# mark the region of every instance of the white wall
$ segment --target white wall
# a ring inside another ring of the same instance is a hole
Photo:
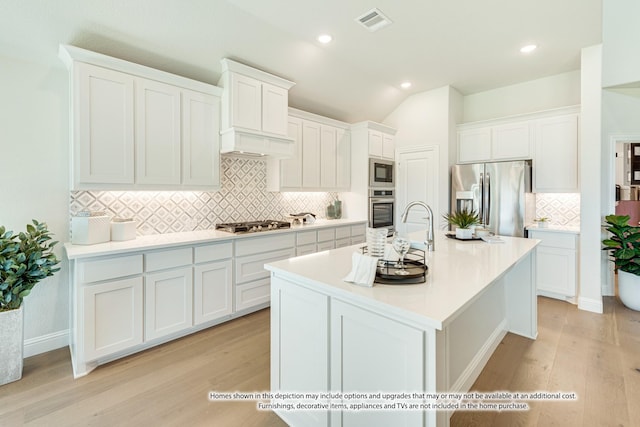
[[[464,123],[503,117],[546,110],[580,104],[580,70],[560,74],[470,95],[464,97],[464,112],[463,119]]]
[[[449,202],[449,166],[455,162],[455,156],[450,157],[450,147],[455,147],[456,136],[455,126],[461,117],[462,95],[449,85],[441,88],[413,95],[400,104],[384,121],[384,123],[397,129],[395,140],[396,148],[403,148],[417,146],[439,146],[439,182],[447,185],[441,185],[442,189],[439,195],[439,205],[442,212],[448,211]]]
[[[630,84],[640,85],[640,55],[637,54],[637,50],[640,45],[640,28],[638,24],[638,16],[640,16],[640,2],[636,0],[603,0],[603,56],[602,87],[609,87]]]
[[[2,177],[4,182],[0,187],[0,199],[2,203],[0,210],[0,224],[16,232],[24,230],[26,224],[33,219],[47,222],[56,239],[62,242],[68,240],[68,208],[69,204],[68,173],[68,92],[67,73],[62,67],[56,68],[47,67],[0,56],[0,139],[2,158]],[[64,346],[67,341],[68,317],[69,310],[66,272],[62,271],[40,283],[25,300],[25,356],[33,354],[33,345],[37,345],[36,341],[48,338],[57,342],[57,346]],[[55,254],[62,260],[62,247],[60,242]]]

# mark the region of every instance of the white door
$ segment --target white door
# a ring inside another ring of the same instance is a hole
[[[406,224],[401,222],[401,215],[404,209],[410,202],[418,200],[426,203],[433,210],[434,230],[440,228],[441,216],[438,204],[439,197],[438,190],[438,166],[439,158],[437,146],[424,146],[398,150],[397,154],[396,173],[397,182],[396,189],[396,229],[401,233],[408,233],[427,229],[427,212],[420,206],[413,207],[409,213]]]

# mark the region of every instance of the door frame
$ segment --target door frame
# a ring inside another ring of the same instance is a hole
[[[430,151],[434,153],[436,161],[434,162],[435,166],[434,176],[435,182],[435,187],[438,192],[440,191],[440,162],[439,145],[416,145],[400,148],[396,148],[394,155],[395,155],[394,163],[397,171],[399,170],[400,154],[407,154],[419,152],[426,152]],[[399,199],[400,191],[399,193],[400,183],[399,175],[397,172],[395,178],[396,182],[396,203],[395,214],[396,222],[395,226],[397,231],[399,227],[400,216],[405,206],[400,206]],[[430,206],[434,214],[434,229],[438,229],[438,225],[437,220],[440,215],[440,194],[436,194],[435,199],[435,206]]]

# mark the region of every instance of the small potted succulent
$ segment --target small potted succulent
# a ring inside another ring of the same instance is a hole
[[[23,355],[23,322],[24,316],[22,304],[24,299],[38,282],[58,271],[57,265],[59,261],[53,252],[53,247],[58,243],[51,240],[51,235],[46,224],[34,220],[26,226],[26,232],[21,232],[16,235],[11,231],[7,231],[4,226],[0,226],[0,324],[2,340],[0,347],[0,385],[18,380],[22,377]]]
[[[455,226],[456,239],[471,239],[473,236],[473,232],[472,227],[479,224],[480,222],[476,211],[464,208],[457,212],[448,213],[443,215],[444,219],[450,224]]]
[[[542,216],[544,217],[539,217],[534,219],[534,221],[537,224],[538,228],[545,228],[547,227],[550,220],[548,217],[546,217]]]

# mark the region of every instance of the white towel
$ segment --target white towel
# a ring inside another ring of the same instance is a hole
[[[352,271],[342,280],[363,286],[372,287],[375,278],[377,267],[378,258],[354,252],[352,256]]]

